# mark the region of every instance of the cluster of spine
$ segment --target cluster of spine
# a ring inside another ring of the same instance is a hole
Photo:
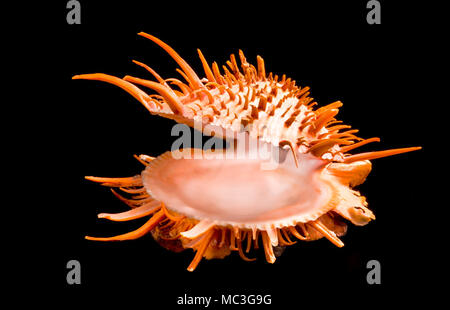
[[[151,40],[160,46],[182,67],[176,70],[185,78],[186,83],[174,78],[164,79],[150,67],[140,62],[133,61],[148,70],[158,82],[127,76],[122,79],[102,73],[77,75],[72,78],[104,81],[119,86],[138,100],[152,113],[193,126],[195,120],[206,126],[211,125],[224,129],[231,129],[239,133],[244,125],[251,136],[271,143],[277,146],[290,148],[296,157],[296,151],[307,153],[332,161],[349,163],[366,159],[372,159],[412,151],[420,148],[407,148],[345,156],[346,152],[371,142],[379,141],[379,138],[362,139],[354,135],[359,131],[334,119],[343,103],[338,101],[314,110],[313,107],[317,104],[309,95],[309,87],[298,87],[294,81],[284,75],[281,79],[269,72],[267,76],[263,59],[257,56],[257,68],[247,62],[243,52],[239,51],[241,66],[240,70],[234,54],[223,68],[224,74],[221,73],[216,62],[209,66],[202,53],[198,51],[207,78],[200,79],[192,68],[168,45],[159,39],[141,31],[140,35]],[[159,93],[149,95],[134,84],[149,88]],[[179,90],[172,88],[169,84],[177,86]]]
[[[360,142],[359,146],[374,141],[378,141],[378,138],[364,140],[354,135],[359,130],[351,130],[350,126],[341,124],[335,118],[342,103],[338,101],[315,110],[312,108],[317,104],[310,96],[309,87],[298,87],[296,82],[284,75],[280,78],[272,73],[266,74],[264,60],[257,55],[257,67],[248,63],[242,51],[239,50],[240,67],[233,53],[222,69],[222,74],[216,61],[209,65],[199,49],[198,52],[207,78],[200,79],[190,66],[169,46],[160,40],[145,33],[139,34],[150,39],[165,49],[177,62],[183,70],[177,69],[186,82],[174,78],[164,79],[150,67],[138,61],[133,62],[149,71],[157,81],[152,81],[125,75],[122,79],[104,74],[90,74],[73,76],[74,79],[89,79],[106,81],[124,89],[137,99],[153,114],[157,114],[192,126],[194,120],[206,125],[214,125],[220,128],[241,132],[244,127],[251,136],[271,143],[277,146],[290,148],[303,153],[310,152],[319,157],[328,152],[331,154],[323,159],[344,160],[339,146],[346,146]],[[148,94],[134,85],[139,85],[155,90],[157,94]]]

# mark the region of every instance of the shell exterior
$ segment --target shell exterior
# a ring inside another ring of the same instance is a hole
[[[145,33],[140,33],[166,50],[182,68],[179,72],[186,82],[173,78],[164,80],[151,68],[141,63],[135,62],[149,71],[157,81],[153,81],[127,76],[122,79],[104,74],[76,75],[74,79],[100,80],[120,86],[142,103],[150,112],[202,130],[206,134],[235,139],[241,133],[263,145],[270,145],[278,151],[290,154],[288,160],[272,171],[259,170],[260,159],[188,158],[177,159],[170,151],[155,159],[145,155],[137,157],[146,167],[142,174],[131,178],[108,178],[86,177],[104,185],[119,188],[124,194],[113,193],[130,206],[131,210],[118,214],[100,214],[98,217],[121,221],[150,216],[146,224],[134,232],[109,238],[86,238],[103,241],[135,239],[149,232],[162,246],[175,251],[191,248],[197,252],[188,270],[193,271],[202,258],[223,258],[235,249],[243,259],[250,260],[243,254],[262,241],[267,261],[273,263],[275,259],[273,247],[293,244],[292,238],[303,240],[314,240],[325,237],[338,246],[344,246],[340,238],[346,230],[345,218],[357,225],[364,225],[375,218],[361,193],[351,188],[363,182],[371,170],[371,159],[412,151],[420,148],[407,148],[350,155],[349,151],[371,142],[379,141],[378,138],[362,139],[354,135],[358,132],[334,119],[343,103],[338,101],[316,109],[308,87],[301,88],[291,79],[266,73],[264,62],[258,55],[256,67],[248,63],[243,53],[239,51],[240,66],[233,54],[221,71],[216,62],[210,67],[199,49],[199,54],[206,76],[201,80],[191,67],[169,46],[157,38]],[[136,86],[136,84],[152,89],[158,94],[149,95]]]

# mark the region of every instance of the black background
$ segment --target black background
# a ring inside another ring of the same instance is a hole
[[[46,85],[53,90],[47,93],[47,103],[40,109],[50,118],[40,122],[39,127],[45,134],[45,139],[39,141],[39,148],[45,150],[45,167],[53,190],[51,199],[40,196],[48,216],[40,228],[46,229],[45,252],[38,255],[49,263],[43,271],[52,293],[63,293],[72,301],[83,301],[86,296],[94,296],[98,301],[141,302],[144,307],[176,306],[177,297],[186,294],[221,298],[219,294],[272,294],[272,307],[289,306],[301,307],[305,302],[341,304],[347,307],[384,303],[388,296],[401,303],[423,295],[422,288],[431,284],[427,279],[431,272],[430,258],[438,256],[429,243],[433,232],[426,227],[433,204],[425,190],[428,170],[423,163],[428,148],[432,143],[424,125],[430,116],[421,107],[427,103],[426,91],[428,80],[423,72],[428,66],[423,60],[423,48],[432,37],[422,34],[424,9],[381,0],[382,25],[368,25],[366,21],[366,1],[192,2],[130,2],[81,1],[81,25],[67,25],[65,2],[52,15],[50,60],[42,60],[45,72],[54,78]],[[143,166],[133,158],[133,154],[159,155],[169,149],[176,138],[170,136],[173,121],[152,116],[132,97],[117,87],[96,81],[71,81],[74,74],[102,72],[122,77],[127,74],[147,78],[149,73],[132,63],[132,59],[147,63],[163,77],[177,77],[176,64],[163,50],[150,41],[137,35],[140,30],[155,35],[170,45],[202,76],[203,71],[195,48],[200,48],[209,62],[225,63],[230,54],[242,49],[249,62],[255,63],[256,55],[261,55],[266,61],[266,70],[295,79],[298,85],[312,87],[312,96],[321,106],[340,99],[344,104],[337,117],[358,130],[361,137],[381,137],[381,142],[362,147],[359,151],[378,150],[409,146],[422,146],[424,150],[373,161],[373,172],[359,189],[366,198],[378,219],[363,227],[350,226],[342,248],[337,248],[325,239],[310,243],[300,242],[286,249],[273,265],[266,263],[263,253],[256,252],[257,262],[245,262],[235,253],[222,260],[202,261],[194,273],[185,271],[194,254],[190,249],[176,255],[160,247],[149,235],[137,240],[113,243],[98,243],[85,240],[84,235],[105,236],[119,234],[136,229],[143,221],[112,223],[96,218],[98,212],[122,212],[128,208],[115,198],[107,189],[84,180],[85,175],[112,177],[130,176],[140,173]],[[66,284],[66,263],[72,259],[80,260],[82,270],[82,285]],[[381,285],[368,285],[366,264],[371,258],[381,262]]]

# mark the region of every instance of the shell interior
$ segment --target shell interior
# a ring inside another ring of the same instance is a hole
[[[171,152],[167,152],[151,162],[142,173],[143,183],[149,194],[156,199],[164,202],[167,207],[174,211],[199,220],[209,220],[218,225],[231,225],[243,228],[257,228],[262,229],[268,225],[279,227],[315,219],[333,207],[332,203],[333,191],[332,185],[321,176],[323,161],[309,154],[300,154],[300,162],[299,167],[293,166],[289,160],[279,164],[276,169],[261,169],[262,159],[247,158],[229,159],[225,158],[221,152],[209,159],[201,159],[187,158],[175,159]]]

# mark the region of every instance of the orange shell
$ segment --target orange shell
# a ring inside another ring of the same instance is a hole
[[[234,138],[244,131],[244,137],[258,142],[258,147],[268,145],[284,158],[273,170],[260,169],[264,162],[259,158],[245,156],[229,159],[220,152],[203,152],[199,158],[175,157],[172,152],[167,152],[156,158],[144,155],[137,157],[146,167],[142,174],[128,178],[109,178],[87,177],[87,179],[120,189],[124,194],[113,193],[132,208],[128,211],[117,214],[99,214],[100,218],[123,221],[149,216],[149,220],[140,228],[130,233],[108,238],[85,237],[90,240],[106,241],[135,239],[149,232],[163,246],[174,251],[192,248],[197,252],[188,270],[193,271],[202,258],[222,258],[236,250],[244,260],[254,260],[245,257],[252,247],[258,248],[261,241],[268,262],[275,262],[274,247],[292,245],[298,240],[314,240],[325,237],[339,247],[344,245],[338,237],[346,233],[345,218],[356,225],[365,225],[376,216],[368,209],[365,198],[351,188],[364,182],[371,169],[369,160],[420,149],[416,147],[349,155],[349,151],[368,143],[379,141],[378,137],[363,140],[355,135],[356,131],[334,119],[343,103],[338,101],[314,110],[315,102],[309,96],[309,87],[300,88],[292,79],[266,73],[263,59],[257,56],[257,68],[248,63],[243,53],[239,51],[240,69],[233,54],[223,69],[225,73],[221,73],[216,62],[211,68],[200,51],[199,55],[207,78],[200,79],[191,67],[169,46],[160,40],[145,33],[138,33],[164,48],[181,67],[180,73],[187,82],[172,78],[164,80],[151,68],[139,62],[133,61],[148,70],[155,78],[156,82],[127,76],[122,79],[104,74],[77,75],[72,79],[88,79],[105,81],[123,88],[143,104],[150,112],[193,127],[199,126],[204,133],[225,138]],[[159,93],[149,95],[133,84],[142,85]],[[250,155],[246,151],[238,155]],[[187,153],[196,152],[190,148]]]

